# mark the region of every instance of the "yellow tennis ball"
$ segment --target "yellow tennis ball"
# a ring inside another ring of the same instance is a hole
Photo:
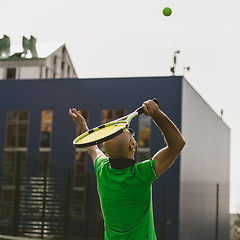
[[[172,9],[168,7],[165,7],[162,12],[163,12],[163,15],[166,16],[170,16],[172,13]]]

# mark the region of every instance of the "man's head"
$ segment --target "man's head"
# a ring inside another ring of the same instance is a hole
[[[129,129],[123,132],[123,133],[116,137],[103,143],[104,148],[106,152],[110,158],[125,158],[134,159],[134,155],[136,150],[137,150],[137,145],[136,141],[133,136]]]

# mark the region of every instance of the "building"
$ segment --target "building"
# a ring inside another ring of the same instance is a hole
[[[80,110],[87,120],[90,128],[124,115],[131,112],[138,107],[147,99],[157,98],[161,109],[165,112],[181,131],[186,142],[184,150],[172,166],[153,183],[153,196],[155,227],[158,239],[179,240],[210,240],[214,239],[222,240],[229,239],[229,184],[230,144],[230,129],[182,76],[177,77],[149,77],[127,78],[75,79],[47,79],[12,81],[4,80],[0,81],[0,142],[3,146],[3,156],[0,160],[2,175],[14,179],[17,171],[14,167],[10,169],[5,166],[15,165],[17,158],[21,158],[21,169],[25,169],[22,174],[30,175],[34,173],[27,168],[30,163],[26,158],[27,151],[39,156],[39,165],[38,176],[42,176],[41,169],[43,161],[53,161],[75,168],[73,193],[80,198],[70,205],[74,210],[75,223],[71,223],[71,233],[79,231],[76,236],[86,236],[86,231],[102,240],[102,221],[97,197],[95,177],[92,163],[85,149],[77,150],[73,148],[72,141],[79,133],[75,123],[68,117],[68,109],[74,107]],[[148,117],[142,115],[131,122],[131,127],[136,130],[136,138],[139,144],[139,150],[136,157],[138,161],[151,157],[156,151],[165,146],[161,133]],[[11,183],[2,185],[1,197],[2,205],[7,198],[9,202],[12,187]],[[49,176],[54,175],[54,171],[50,168],[48,172]]]
[[[230,240],[236,240],[240,239],[240,214],[230,214]]]
[[[36,39],[32,36],[28,39],[24,37],[22,39],[22,45],[12,45],[8,36],[4,35],[4,36],[0,41],[0,80],[7,79],[36,79],[59,78],[76,78],[77,75],[66,47],[63,42],[43,42],[37,43]]]

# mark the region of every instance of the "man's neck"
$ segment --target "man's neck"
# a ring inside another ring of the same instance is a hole
[[[137,163],[136,162],[134,159],[118,158],[109,158],[109,161],[112,168],[117,169],[124,169],[128,167],[133,166]]]
[[[126,156],[122,155],[124,156],[119,156],[115,155],[109,156],[109,158],[116,159],[130,159],[135,160],[134,155],[130,154],[132,155],[128,154],[130,155],[124,155]]]

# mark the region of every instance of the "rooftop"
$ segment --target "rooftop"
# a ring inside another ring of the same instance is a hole
[[[65,44],[64,42],[44,42],[36,43],[36,40],[32,35],[30,39],[23,37],[22,44],[11,44],[8,36],[4,35],[4,36],[0,41],[0,61],[18,60],[39,59],[43,59],[48,57],[49,56],[59,48]]]

